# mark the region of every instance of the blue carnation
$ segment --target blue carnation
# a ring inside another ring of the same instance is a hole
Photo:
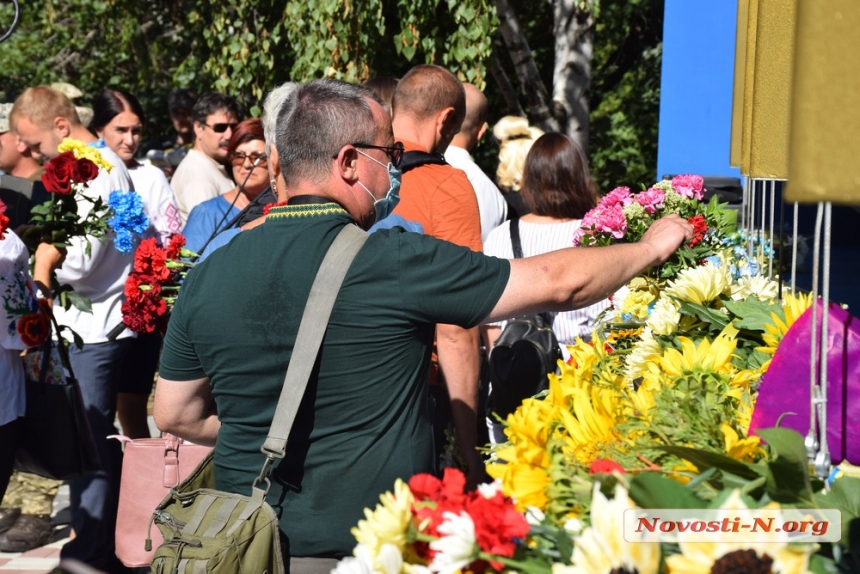
[[[115,234],[114,242],[116,249],[123,253],[130,253],[134,248],[136,236],[139,236],[149,228],[150,222],[144,211],[144,206],[141,197],[135,192],[124,192],[119,189],[110,193],[108,203],[113,215],[107,222]]]

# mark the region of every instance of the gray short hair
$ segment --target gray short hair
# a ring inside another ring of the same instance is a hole
[[[283,104],[294,95],[299,85],[293,82],[285,82],[268,93],[263,104],[263,114],[262,119],[267,152],[269,147],[275,145],[278,116]]]
[[[350,143],[373,143],[377,137],[378,127],[367,99],[377,99],[370,91],[362,87],[331,79],[318,79],[299,86],[290,105],[282,106],[278,114],[276,144],[281,170],[288,187],[299,181],[310,180],[318,184],[324,182],[330,174],[332,157],[343,146]]]

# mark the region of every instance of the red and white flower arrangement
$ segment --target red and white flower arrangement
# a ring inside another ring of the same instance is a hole
[[[429,474],[417,474],[406,484],[398,479],[393,492],[383,494],[375,510],[365,509],[365,516],[352,531],[358,543],[353,557],[343,560],[334,571],[344,574],[355,572],[382,572],[395,573],[403,570],[452,574],[459,571],[501,571],[522,566],[514,557],[519,546],[529,533],[530,525],[522,514],[517,511],[511,499],[505,496],[497,483],[482,485],[475,491],[465,492],[465,477],[460,470],[448,468],[441,480]]]

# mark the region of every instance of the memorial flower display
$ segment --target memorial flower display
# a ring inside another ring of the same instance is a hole
[[[528,530],[511,530],[502,559],[490,559],[491,549],[481,545],[476,521],[459,506],[436,502],[428,509],[420,504],[419,488],[399,486],[383,500],[401,512],[397,527],[371,538],[363,533],[379,508],[357,527],[355,556],[340,563],[339,572],[541,572],[563,574],[631,572],[831,572],[848,546],[847,521],[859,515],[860,478],[844,475],[827,480],[829,489],[810,470],[803,437],[789,428],[769,428],[750,433],[750,423],[759,388],[785,335],[814,300],[808,295],[780,290],[777,281],[767,277],[764,256],[769,248],[733,229],[733,216],[714,200],[704,205],[702,177],[687,175],[658,183],[636,194],[623,187],[612,190],[585,218],[573,241],[580,246],[602,245],[639,240],[653,221],[670,212],[686,218],[694,228],[694,237],[668,262],[635,278],[612,298],[612,305],[599,320],[590,342],[579,340],[569,348],[571,358],[549,377],[549,389],[526,401],[504,421],[507,442],[490,448],[487,470],[494,483],[480,486],[477,492],[494,492],[529,523]],[[623,513],[635,509],[745,509],[777,508],[839,508],[843,517],[843,545],[780,542],[771,544],[636,541],[624,536]],[[450,492],[461,498],[459,482]],[[442,485],[433,492],[449,492]]]

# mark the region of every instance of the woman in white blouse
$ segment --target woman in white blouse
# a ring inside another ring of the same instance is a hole
[[[583,216],[599,202],[582,149],[568,136],[558,133],[549,133],[537,138],[526,156],[520,195],[531,212],[519,218],[519,233],[524,258],[573,246],[573,234],[579,227]],[[608,300],[578,310],[549,314],[553,321],[552,328],[560,344],[565,358],[569,356],[565,346],[575,343],[576,338],[590,339],[595,319],[609,304]],[[483,246],[486,255],[510,259],[514,258],[510,229],[510,220],[491,231]],[[488,354],[507,322],[484,324],[482,331]],[[488,420],[497,440],[506,440],[494,420]]]

